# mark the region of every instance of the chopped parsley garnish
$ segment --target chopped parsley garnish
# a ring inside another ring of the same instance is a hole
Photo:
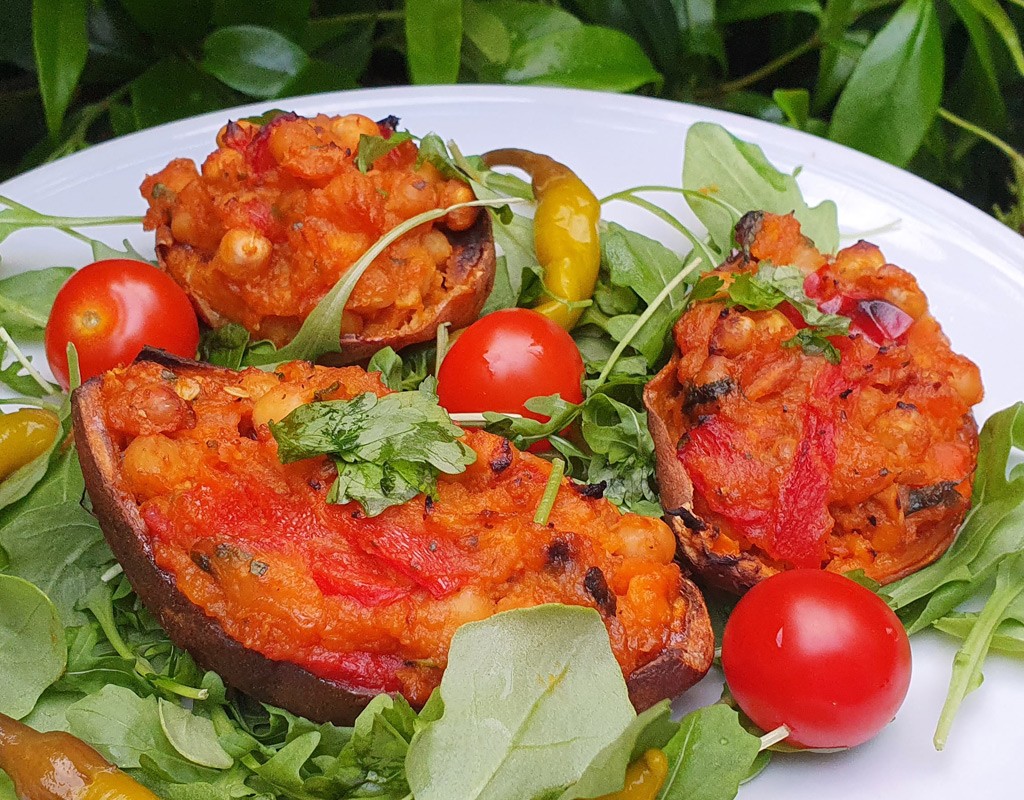
[[[321,455],[328,455],[337,466],[338,476],[328,495],[328,502],[341,504],[358,501],[368,516],[376,516],[388,507],[406,502],[422,492],[435,500],[438,473],[458,474],[475,461],[476,453],[458,439],[463,432],[437,403],[437,397],[427,392],[409,391],[389,394],[379,398],[370,392],[349,400],[321,402],[300,406],[279,422],[269,424],[278,445],[279,457],[283,464]]]

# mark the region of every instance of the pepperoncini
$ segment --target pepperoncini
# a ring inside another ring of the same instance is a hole
[[[25,408],[17,411],[0,415],[0,482],[11,474],[43,453],[53,444],[59,429],[59,421],[55,414],[46,410],[34,408]]]
[[[499,149],[483,154],[483,160],[489,166],[505,165],[522,169],[530,175],[537,204],[534,220],[534,244],[538,260],[544,269],[544,287],[550,298],[541,302],[534,310],[548,317],[566,330],[571,330],[582,314],[582,309],[578,304],[591,298],[597,281],[600,258],[598,223],[600,216],[600,204],[595,196],[571,169],[547,156],[520,149]]]
[[[628,767],[623,788],[616,792],[602,796],[596,800],[656,800],[668,774],[668,760],[662,750],[653,748],[648,750],[639,758]]]
[[[19,800],[160,800],[156,795],[108,762],[94,749],[75,737],[63,732],[40,733],[24,724],[0,713],[0,766],[12,780]]]

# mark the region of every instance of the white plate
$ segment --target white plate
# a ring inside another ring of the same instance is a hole
[[[213,147],[215,133],[227,119],[254,114],[276,105],[302,114],[362,112],[377,119],[395,113],[412,132],[435,131],[458,142],[464,153],[504,146],[526,147],[548,153],[572,166],[600,195],[639,184],[680,184],[684,131],[697,119],[720,122],[741,138],[759,144],[781,170],[803,167],[799,183],[812,203],[829,197],[838,203],[841,228],[855,238],[868,230],[890,260],[915,273],[954,347],[979,363],[987,391],[978,419],[1024,396],[1024,374],[1016,353],[1024,333],[1024,240],[978,209],[910,174],[847,148],[783,127],[704,108],[637,97],[552,89],[462,86],[366,90],[281,101],[215,113],[145,131],[98,146],[4,183],[0,193],[44,212],[77,215],[144,213],[138,188],[145,174],[160,169],[173,157],[203,158]],[[985,685],[964,702],[945,752],[935,752],[930,739],[944,697],[955,647],[941,635],[925,633],[914,638],[914,675],[909,695],[895,722],[871,743],[842,754],[778,757],[758,779],[741,789],[740,798],[900,798],[906,800],[968,796],[1000,798],[1019,797],[1020,724],[1024,716],[1024,665],[994,655],[988,660]],[[58,264],[82,265],[91,259],[86,247],[51,230],[19,233],[2,244],[3,274]],[[677,241],[635,208],[610,206],[609,216],[673,244]],[[716,672],[678,702],[681,709],[717,700],[721,677]],[[114,244],[125,235],[143,252],[152,252],[152,235],[127,229],[101,229],[100,237]],[[681,206],[672,206],[687,221],[694,221]]]

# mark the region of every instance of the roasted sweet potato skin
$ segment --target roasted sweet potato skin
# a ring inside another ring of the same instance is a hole
[[[340,674],[321,649],[294,653],[298,663],[279,657],[275,644],[246,629],[260,629],[259,619],[213,579],[209,563],[227,550],[253,548],[256,539],[189,538],[183,522],[171,533],[192,543],[186,553],[153,532],[152,519],[193,519],[186,516],[161,516],[160,509],[188,509],[187,498],[216,488],[202,485],[205,466],[189,467],[196,485],[177,485],[178,506],[161,494],[164,480],[175,481],[173,463],[164,462],[159,475],[140,470],[130,450],[133,442],[184,441],[189,448],[210,434],[203,399],[227,388],[217,423],[246,432],[245,459],[258,458],[260,448],[273,447],[260,431],[259,388],[268,376],[227,371],[147,352],[143,361],[111,378],[93,380],[77,390],[73,401],[75,429],[87,487],[105,534],[133,586],[176,643],[239,690],[313,719],[348,723],[377,691],[400,691],[421,704],[440,677],[450,638],[457,624],[507,609],[542,602],[565,602],[595,606],[603,615],[635,705],[640,709],[680,693],[705,675],[713,655],[714,641],[702,596],[672,562],[675,544],[670,533],[660,534],[660,522],[621,515],[605,501],[562,485],[549,527],[532,524],[532,513],[550,468],[542,459],[515,451],[505,440],[478,431],[466,435],[480,458],[459,480],[439,485],[439,501],[425,504],[422,497],[366,523],[362,541],[400,529],[409,535],[403,542],[415,551],[422,525],[430,524],[431,547],[416,552],[446,557],[462,546],[467,558],[437,562],[445,569],[390,573],[355,605],[350,597],[314,597],[324,581],[347,580],[344,573],[331,573],[302,595],[302,615],[321,605],[333,614],[356,608],[386,642],[380,647],[360,639],[368,658],[379,658],[374,675]],[[385,390],[376,377],[355,368],[336,369],[282,366],[290,379],[298,375],[327,395]],[[271,492],[288,485],[318,485],[312,493],[327,491],[333,466],[298,462]],[[508,574],[477,569],[505,550],[526,561]],[[314,512],[360,526],[358,508],[319,505]],[[265,542],[260,573],[287,566]],[[112,405],[109,393],[115,379],[132,394]],[[358,636],[346,630],[354,618],[339,619],[335,636]],[[382,678],[380,669],[397,657],[405,664]],[[248,615],[244,624],[231,617],[232,601]],[[288,625],[289,599],[275,598]],[[448,533],[472,517],[478,526]],[[394,563],[395,553],[383,553],[382,569]],[[414,628],[403,641],[390,641],[406,627]],[[283,381],[285,394],[295,381]]]
[[[949,546],[968,509],[978,445],[976,425],[970,409],[983,396],[977,366],[952,351],[915,280],[901,268],[888,264],[876,246],[861,241],[829,259],[812,247],[791,216],[748,214],[736,229],[741,250],[715,273],[728,284],[740,274],[756,272],[760,262],[796,266],[805,274],[804,289],[823,309],[852,317],[851,336],[831,338],[842,359],[837,366],[790,343],[803,321],[786,303],[769,311],[750,311],[728,303],[723,293],[686,311],[673,330],[675,349],[669,363],[645,389],[644,398],[656,450],[658,483],[667,520],[676,533],[682,554],[700,580],[738,594],[779,570],[806,565],[841,572],[863,569],[868,577],[885,584],[933,562]],[[786,536],[812,538],[792,545]]]
[[[230,122],[218,135],[217,147],[198,171],[193,161],[178,158],[144,181],[140,190],[149,204],[144,226],[155,231],[158,264],[187,291],[200,317],[216,329],[231,321],[245,326],[255,339],[268,339],[280,347],[292,338],[315,305],[365,251],[387,231],[418,213],[474,199],[468,184],[442,176],[430,162],[419,163],[416,145],[406,140],[369,165],[357,162],[360,137],[393,136],[394,118],[377,123],[361,115],[301,117],[287,113],[264,123]],[[495,255],[489,215],[479,208],[463,208],[407,233],[375,259],[358,282],[349,301],[339,334],[345,364],[365,359],[382,346],[401,347],[431,339],[442,322],[461,328],[476,319],[494,283]]]

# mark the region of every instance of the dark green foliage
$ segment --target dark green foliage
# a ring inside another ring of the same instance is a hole
[[[1024,52],[1020,40],[1023,0],[635,0],[391,0],[386,2],[313,0],[184,0],[173,4],[130,0],[7,0],[0,51],[0,137],[6,144],[0,160],[0,179],[107,138],[179,118],[246,102],[322,91],[408,83],[489,82],[635,92],[726,108],[822,135],[909,168],[985,208],[1001,207],[999,218],[1016,229],[1022,226],[1020,181],[1011,181],[1024,170]]]

